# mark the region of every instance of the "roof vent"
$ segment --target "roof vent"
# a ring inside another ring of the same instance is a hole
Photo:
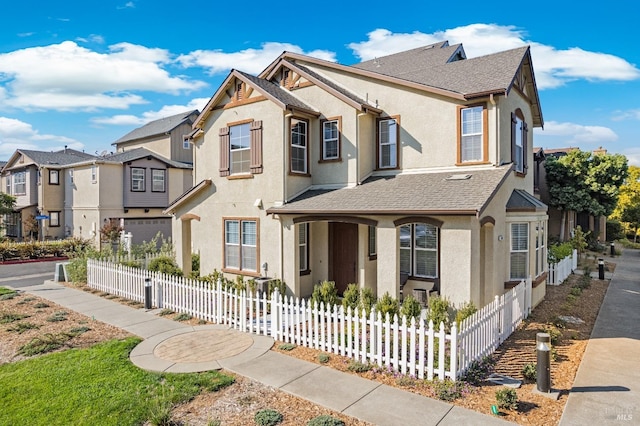
[[[470,174],[455,174],[457,175],[452,175],[446,178],[446,180],[467,180],[471,178],[473,176]]]

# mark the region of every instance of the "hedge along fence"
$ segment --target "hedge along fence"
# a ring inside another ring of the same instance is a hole
[[[89,245],[88,241],[76,238],[63,240],[36,242],[4,242],[0,243],[0,261],[13,260],[22,260],[43,258],[50,257],[57,257],[68,256],[72,253],[80,251]]]

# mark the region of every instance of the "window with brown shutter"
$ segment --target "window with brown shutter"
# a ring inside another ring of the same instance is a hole
[[[220,176],[229,176],[230,172],[230,146],[229,127],[224,127],[219,130],[220,142],[220,169],[219,167]]]
[[[251,123],[250,129],[251,137],[250,143],[251,157],[250,169],[252,174],[258,174],[263,172],[262,153],[262,121],[258,120]]]

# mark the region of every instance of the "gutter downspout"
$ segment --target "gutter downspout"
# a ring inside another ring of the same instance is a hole
[[[293,115],[292,111],[284,115],[283,132],[284,139],[283,148],[283,176],[282,174],[283,182],[283,203],[286,204],[288,200],[287,193],[287,181],[288,177],[287,168],[287,151],[290,141],[291,118]],[[283,266],[284,259],[283,226],[282,219],[278,217],[280,223],[279,242],[279,250],[280,260],[279,258],[280,279],[284,280],[284,264]]]

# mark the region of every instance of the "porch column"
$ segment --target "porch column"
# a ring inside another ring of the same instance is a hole
[[[279,248],[273,247],[274,251],[276,249],[280,250],[281,268],[281,278],[287,285],[291,292],[295,295],[300,295],[300,285],[298,265],[299,265],[296,226],[291,218],[285,217],[280,217],[281,227],[281,245]],[[275,265],[269,269],[275,274],[277,270]],[[272,273],[268,274],[273,277]]]
[[[187,276],[192,272],[192,258],[191,247],[192,243],[191,232],[191,222],[193,219],[200,221],[200,216],[190,213],[180,216],[181,223],[180,254],[180,258],[177,262],[181,265],[184,275]]]
[[[377,297],[381,297],[386,291],[394,298],[398,299],[400,295],[399,290],[399,256],[398,237],[397,230],[391,221],[378,222],[377,233]]]

